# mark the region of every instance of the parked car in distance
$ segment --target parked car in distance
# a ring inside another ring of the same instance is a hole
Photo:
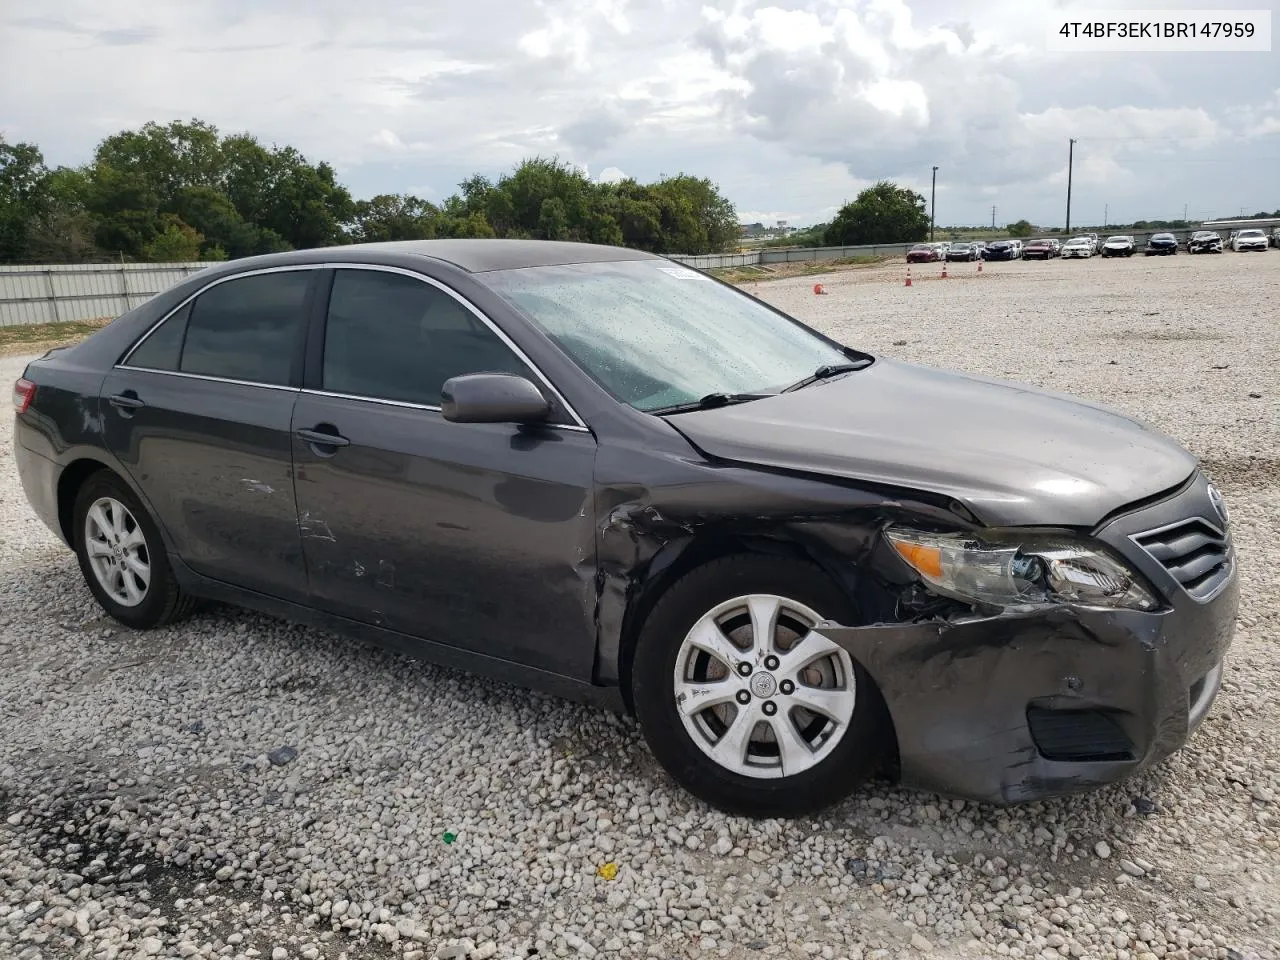
[[[1039,259],[1046,260],[1058,255],[1053,244],[1049,239],[1035,239],[1029,241],[1023,246],[1022,255],[1024,259]]]
[[[1275,227],[1269,235],[1271,246],[1280,248],[1280,227]]]
[[[1144,249],[1144,255],[1176,255],[1178,251],[1178,241],[1172,233],[1157,233],[1150,237]]]
[[[961,241],[952,243],[945,256],[946,261],[961,261],[968,262],[979,258],[980,254],[979,248],[975,245],[969,242],[965,242]]]
[[[1188,241],[1188,252],[1192,254],[1201,253],[1223,253],[1224,249],[1222,237],[1217,233],[1210,231],[1195,231]]]
[[[1020,258],[1022,251],[1020,243],[1015,240],[996,240],[987,244],[982,252],[983,259],[990,261],[1013,260]]]
[[[919,243],[911,247],[906,254],[907,263],[936,262],[942,258],[937,248],[933,244],[925,243]]]
[[[1093,251],[1095,254],[1100,252],[1101,246],[1101,237],[1096,233],[1088,233],[1081,235],[1088,238],[1092,243]]]
[[[1232,249],[1237,252],[1252,251],[1266,251],[1269,246],[1269,239],[1261,229],[1241,229],[1235,236],[1232,243]]]
[[[1062,242],[1059,238],[1048,238],[1048,242],[1053,245],[1054,252],[1054,256],[1059,256],[1061,252]]]
[[[14,386],[14,464],[34,513],[75,552],[88,590],[108,615],[138,631],[173,623],[207,597],[385,644],[431,660],[632,713],[657,760],[692,794],[729,812],[768,817],[800,815],[839,801],[880,768],[913,786],[1005,805],[1093,787],[1143,771],[1181,747],[1212,708],[1237,615],[1240,582],[1226,506],[1191,454],[1173,439],[1102,406],[1025,386],[899,362],[844,345],[729,285],[652,253],[603,245],[470,238],[349,245],[232,260],[195,273],[80,341],[30,362]]]
[[[1063,246],[1061,253],[1062,259],[1075,258],[1091,258],[1094,253],[1094,244],[1091,238],[1086,235],[1069,239]]]
[[[1134,237],[1125,235],[1116,235],[1106,239],[1102,245],[1101,256],[1105,257],[1124,256],[1131,256],[1135,253],[1136,245]]]

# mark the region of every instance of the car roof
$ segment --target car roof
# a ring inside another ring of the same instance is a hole
[[[208,276],[303,263],[328,262],[336,263],[383,262],[407,267],[415,257],[448,264],[465,272],[478,273],[498,270],[597,262],[609,262],[665,258],[644,251],[622,247],[584,243],[525,239],[461,238],[348,244],[283,252],[230,260],[212,268]]]
[[[342,250],[361,250],[422,256],[444,261],[469,272],[474,272],[580,263],[661,258],[647,252],[629,248],[586,243],[524,239],[468,238],[379,242],[344,246]]]

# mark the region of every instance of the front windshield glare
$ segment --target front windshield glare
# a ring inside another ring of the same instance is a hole
[[[812,374],[820,366],[849,362],[849,358],[835,346],[735,290],[718,283],[695,270],[661,260],[635,260],[514,269],[487,273],[484,282],[525,314],[599,384],[619,400],[645,412],[697,400],[710,394],[771,393]]]

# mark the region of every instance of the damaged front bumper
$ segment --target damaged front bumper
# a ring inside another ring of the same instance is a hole
[[[1011,804],[1086,790],[1130,776],[1180,749],[1207,713],[1221,683],[1224,657],[1233,635],[1239,579],[1234,575],[1208,604],[1183,596],[1169,609],[1153,613],[1060,606],[1044,610],[965,619],[850,627],[828,622],[815,628],[861,661],[880,688],[896,730],[901,780],[905,785],[998,804]]]

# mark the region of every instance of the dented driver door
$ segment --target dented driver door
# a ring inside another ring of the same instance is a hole
[[[362,269],[335,269],[328,310],[322,368],[299,397],[293,415],[293,445],[299,525],[313,604],[329,613],[578,679],[591,677],[595,644],[594,436],[580,425],[554,422],[534,428],[498,423],[461,424],[446,421],[438,407],[442,382],[459,374],[494,370],[535,376],[501,339],[450,292],[403,273]]]

